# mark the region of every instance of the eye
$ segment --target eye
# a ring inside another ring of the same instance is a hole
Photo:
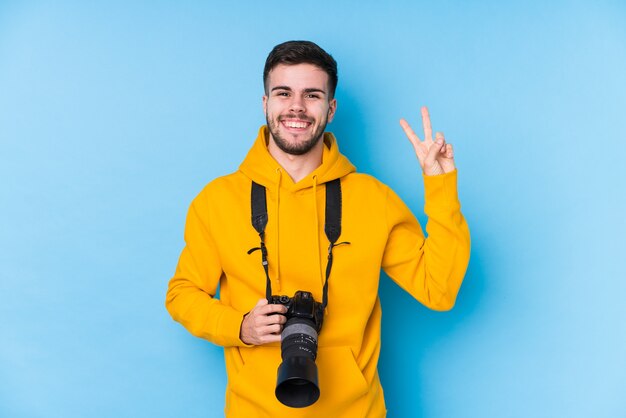
[[[317,99],[320,97],[319,95],[314,93],[310,93],[305,96],[306,98]]]
[[[276,96],[283,97],[288,97],[289,95],[289,93],[285,91],[280,91],[276,93]]]

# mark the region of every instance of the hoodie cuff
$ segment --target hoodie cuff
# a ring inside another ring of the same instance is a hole
[[[423,175],[425,188],[425,213],[430,213],[439,211],[460,210],[460,203],[458,198],[457,181],[457,176],[458,170],[439,175],[431,176]]]
[[[224,336],[223,346],[237,346],[248,347],[252,346],[241,341],[240,336],[241,327],[243,319],[246,313],[240,312],[233,309],[226,309],[219,324],[220,329],[218,334]]]

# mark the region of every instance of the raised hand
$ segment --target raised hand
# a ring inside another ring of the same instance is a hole
[[[286,317],[282,314],[286,313],[287,309],[284,305],[276,304],[268,304],[267,299],[260,299],[252,310],[243,319],[240,332],[240,338],[243,343],[254,345],[259,345],[268,343],[281,341],[281,334],[283,326],[286,321]]]
[[[414,148],[417,157],[424,174],[429,176],[447,173],[455,170],[454,157],[453,149],[451,144],[446,144],[444,136],[442,132],[437,132],[433,141],[431,124],[427,107],[423,106],[421,109],[424,132],[424,141],[421,141],[412,129],[406,120],[400,118],[400,124]]]

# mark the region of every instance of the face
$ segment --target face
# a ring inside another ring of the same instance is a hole
[[[311,64],[286,65],[280,64],[270,71],[267,82],[267,95],[263,97],[263,104],[271,139],[279,149],[288,154],[295,155],[304,155],[319,144],[327,124],[332,121],[336,107],[336,100],[330,98],[328,75],[320,68]]]

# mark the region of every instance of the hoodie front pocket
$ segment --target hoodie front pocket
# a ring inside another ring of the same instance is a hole
[[[318,368],[319,384],[321,394],[318,402],[325,412],[347,410],[356,401],[363,397],[368,391],[369,386],[357,364],[350,348],[346,347],[323,347],[318,350],[317,364]]]
[[[255,405],[257,410],[276,417],[279,412],[295,417],[322,416],[317,414],[327,414],[328,416],[339,417],[349,412],[352,416],[356,416],[363,411],[364,402],[360,402],[368,392],[369,386],[366,381],[356,362],[351,350],[347,347],[319,347],[316,363],[318,370],[318,382],[320,390],[320,398],[311,406],[297,409],[286,407],[277,400],[274,393],[278,367],[282,361],[280,355],[280,347],[267,347],[260,346],[241,350],[244,361],[244,366],[237,375],[232,378],[230,388],[247,406]],[[233,410],[238,410],[237,405],[232,405]]]

